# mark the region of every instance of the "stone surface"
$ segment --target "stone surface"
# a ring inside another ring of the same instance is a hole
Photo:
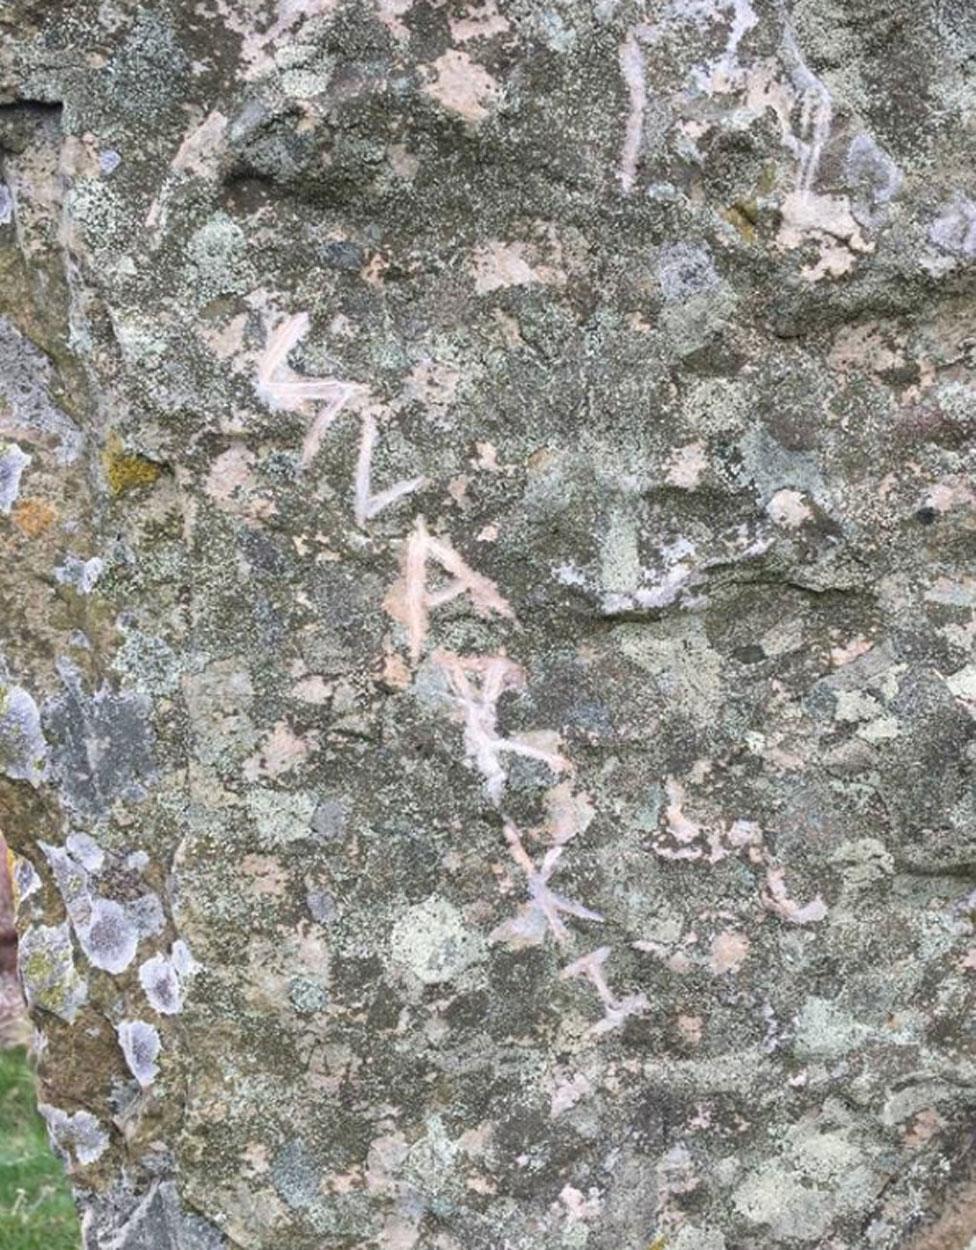
[[[38,1034],[44,1113],[78,1192],[87,1250],[562,1250],[895,1250],[972,1247],[976,943],[976,484],[975,18],[963,0],[552,0],[159,0],[7,0],[0,17],[0,825],[13,851],[23,981]]]

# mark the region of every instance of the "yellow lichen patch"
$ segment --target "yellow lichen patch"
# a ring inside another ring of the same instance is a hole
[[[665,1236],[657,1236],[651,1241],[646,1250],[666,1250],[667,1242]]]
[[[102,458],[106,479],[112,494],[119,495],[139,487],[152,485],[162,473],[161,466],[138,454],[126,452],[117,434],[111,434],[107,440]]]
[[[36,538],[47,530],[57,517],[57,510],[45,500],[32,498],[26,498],[15,505],[11,511],[11,522],[28,538]]]
[[[748,242],[753,242],[757,239],[755,225],[757,217],[755,203],[740,203],[731,206],[724,211],[723,216],[739,233]]]

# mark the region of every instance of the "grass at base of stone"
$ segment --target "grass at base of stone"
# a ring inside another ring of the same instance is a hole
[[[43,1122],[37,1112],[33,1077],[23,1048],[0,1051],[0,1246],[5,1250],[78,1250],[80,1243],[79,1227],[62,1164],[51,1152]]]

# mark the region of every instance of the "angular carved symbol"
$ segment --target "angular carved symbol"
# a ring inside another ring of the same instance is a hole
[[[560,917],[560,912],[581,919],[602,922],[604,918],[601,914],[552,891],[548,883],[555,872],[564,849],[563,844],[550,847],[545,853],[540,867],[536,867],[525,848],[519,831],[511,821],[506,821],[504,832],[514,861],[526,876],[530,898],[514,918],[498,926],[491,935],[492,940],[508,942],[516,946],[538,944],[543,938],[547,927],[559,945],[563,945],[569,940],[570,934]]]
[[[287,365],[287,356],[308,331],[310,318],[306,312],[285,319],[270,335],[265,350],[259,362],[255,387],[259,396],[274,410],[305,411],[309,405],[322,405],[313,417],[304,438],[299,463],[302,468],[307,467],[317,455],[326,433],[346,406],[355,401],[360,410],[361,432],[360,448],[354,482],[354,514],[357,525],[362,527],[389,505],[425,484],[425,478],[419,477],[398,483],[374,496],[371,485],[372,458],[380,435],[374,413],[365,407],[369,394],[367,387],[333,378],[304,378]]]
[[[389,615],[402,624],[407,631],[411,658],[415,664],[420,658],[429,629],[429,614],[432,609],[447,603],[464,594],[469,596],[477,613],[486,618],[493,614],[515,621],[514,612],[491,580],[475,572],[446,541],[430,535],[423,518],[418,516],[414,530],[404,544],[400,577],[386,598],[384,606]],[[439,589],[429,590],[427,586],[428,566],[433,561],[451,579]]]
[[[497,727],[497,703],[504,691],[523,687],[525,679],[522,669],[504,656],[464,657],[441,651],[434,659],[447,675],[452,692],[464,718],[464,743],[466,755],[485,779],[486,792],[495,805],[499,804],[508,774],[500,759],[504,754],[517,755],[542,762],[557,774],[570,768],[568,761],[557,752],[521,738],[507,738],[499,735]]]
[[[622,1025],[629,1016],[643,1014],[649,1010],[649,1002],[643,992],[620,999],[613,994],[604,975],[603,966],[612,953],[610,946],[604,946],[585,955],[563,968],[560,975],[564,979],[583,977],[589,980],[601,1000],[604,1010],[604,1017],[591,1030],[595,1035],[608,1032]]]

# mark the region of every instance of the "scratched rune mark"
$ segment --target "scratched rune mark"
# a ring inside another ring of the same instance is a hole
[[[620,1027],[629,1016],[643,1015],[649,1010],[650,1004],[645,994],[640,993],[618,998],[610,988],[602,968],[612,953],[610,946],[603,946],[579,958],[563,968],[560,974],[562,979],[582,977],[588,980],[598,995],[604,1008],[604,1018],[591,1027],[592,1034],[599,1035]]]
[[[538,746],[520,737],[510,738],[500,736],[497,727],[497,704],[504,691],[523,688],[525,680],[524,671],[505,656],[478,656],[462,657],[440,650],[434,660],[446,674],[454,699],[462,713],[464,721],[464,743],[466,755],[485,780],[485,790],[494,805],[499,805],[507,780],[507,772],[500,758],[505,754],[517,755],[545,763],[555,775],[570,769],[569,762],[557,751]]]
[[[534,945],[543,940],[547,927],[558,944],[565,946],[571,935],[560,917],[560,912],[581,919],[601,922],[605,919],[600,913],[554,892],[549,885],[564,850],[564,845],[556,845],[546,849],[540,867],[536,866],[525,848],[520,832],[512,821],[506,820],[504,834],[514,861],[525,874],[530,898],[520,909],[516,916],[500,925],[491,934],[492,940],[509,942],[514,945]]]
[[[267,345],[259,361],[255,388],[258,394],[273,410],[306,411],[310,405],[322,404],[313,416],[304,438],[299,460],[300,468],[307,468],[317,455],[326,434],[344,409],[354,403],[359,412],[361,426],[360,446],[353,486],[354,519],[360,528],[390,505],[426,484],[426,478],[418,477],[400,482],[377,494],[372,493],[371,476],[373,455],[379,438],[379,428],[373,411],[367,405],[370,390],[361,384],[345,382],[333,377],[308,378],[298,374],[287,364],[287,356],[309,330],[308,313],[301,313],[285,319],[269,335]]]
[[[465,594],[469,595],[475,610],[482,617],[499,616],[515,621],[515,613],[492,581],[472,569],[447,541],[429,534],[423,516],[417,518],[414,529],[404,544],[401,566],[401,576],[388,595],[384,605],[386,611],[407,630],[411,660],[415,663],[420,659],[429,629],[429,612]],[[429,591],[427,584],[429,563],[435,563],[452,580],[438,589]]]

